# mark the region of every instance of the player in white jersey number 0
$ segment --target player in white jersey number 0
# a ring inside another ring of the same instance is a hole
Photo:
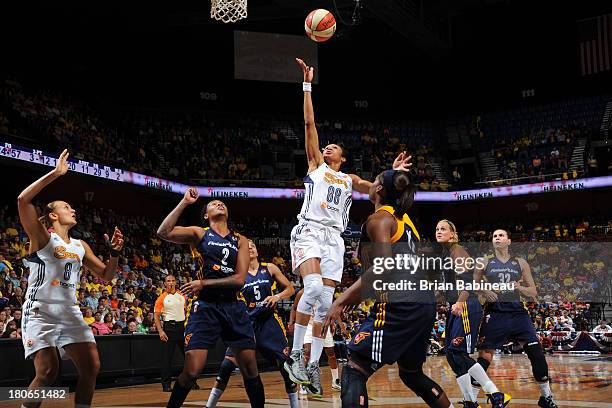
[[[295,324],[293,345],[291,355],[285,364],[285,368],[294,382],[305,385],[313,396],[322,396],[320,380],[319,360],[323,347],[325,333],[321,332],[322,323],[332,303],[336,284],[341,281],[343,268],[344,244],[340,234],[345,230],[348,222],[353,190],[367,194],[372,183],[352,174],[340,173],[340,167],[346,160],[346,151],[339,144],[329,144],[321,152],[315,123],[311,92],[314,68],[306,65],[304,61],[296,59],[304,74],[303,89],[304,93],[305,146],[308,163],[308,175],[304,178],[305,192],[303,206],[298,217],[299,223],[291,232],[292,269],[299,271],[304,283],[304,292],[298,304]],[[308,367],[304,367],[303,352],[304,336],[315,304],[317,309],[313,319],[313,334],[310,359]],[[403,151],[393,163],[393,169],[407,171],[410,167],[410,157]]]
[[[47,204],[40,219],[32,200],[42,189],[68,171],[68,151],[64,150],[58,158],[56,168],[27,187],[18,197],[18,210],[21,223],[30,240],[28,260],[30,267],[26,300],[23,306],[22,335],[26,358],[33,358],[36,376],[29,386],[30,390],[53,385],[59,369],[56,348],[60,349],[60,354],[73,360],[78,372],[78,380],[75,392],[75,408],[90,407],[100,364],[98,352],[92,331],[85,322],[76,302],[75,294],[82,264],[105,281],[111,281],[116,275],[119,253],[123,246],[123,235],[116,226],[111,240],[105,233],[105,239],[111,248],[109,261],[105,264],[93,252],[86,242],[70,237],[69,230],[77,224],[75,210],[66,202],[57,200]],[[21,407],[33,408],[40,406],[40,402],[26,402]]]

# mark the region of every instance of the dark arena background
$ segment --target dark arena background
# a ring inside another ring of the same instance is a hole
[[[87,371],[79,373],[70,359],[53,359],[56,369],[37,367],[24,353],[44,339],[24,337],[29,303],[44,278],[29,252],[29,238],[18,208],[18,198],[29,184],[56,168],[62,150],[68,149],[67,173],[38,192],[32,201],[39,216],[48,214],[47,203],[62,199],[75,210],[77,223],[69,234],[87,243],[104,264],[117,257],[103,236],[119,227],[125,239],[110,281],[83,265],[75,285],[62,288],[60,272],[52,290],[69,290],[96,340],[100,363],[91,404],[79,402],[80,407],[166,407],[177,378],[185,366],[183,354],[177,346],[169,368],[163,358],[166,343],[154,319],[167,275],[175,275],[178,288],[195,279],[200,265],[188,246],[169,242],[157,233],[161,223],[193,185],[200,198],[183,212],[175,225],[209,226],[203,215],[210,201],[222,200],[229,214],[229,227],[255,242],[261,261],[276,265],[296,292],[305,284],[298,271],[292,271],[291,235],[304,201],[313,198],[304,187],[308,164],[304,122],[303,73],[295,57],[314,67],[312,98],[320,149],[339,143],[348,156],[341,170],[372,182],[405,150],[411,157],[410,179],[418,191],[409,215],[424,244],[436,244],[436,227],[442,218],[454,222],[460,243],[486,245],[499,227],[505,229],[514,244],[524,245],[538,296],[522,299],[544,353],[554,402],[544,400],[546,387],[535,379],[532,358],[520,342],[510,336],[495,351],[487,374],[499,389],[513,397],[508,407],[612,407],[612,63],[612,2],[604,1],[563,2],[516,0],[249,0],[246,17],[230,23],[211,18],[211,3],[47,2],[43,5],[4,1],[0,9],[0,175],[0,407],[36,407],[15,391],[37,388],[31,382],[67,391],[63,399],[48,393],[42,407],[72,407]],[[367,400],[352,406],[344,395],[356,387],[343,373],[353,356],[349,346],[363,340],[372,299],[363,299],[353,311],[342,314],[343,324],[331,326],[334,348],[321,354],[321,398],[298,389],[297,406],[313,408],[366,406],[421,407],[429,406],[402,380],[397,363],[382,366],[367,381]],[[447,360],[446,329],[453,302],[439,295],[422,372],[442,387],[452,406],[437,399],[430,407],[492,407],[484,392],[468,403]],[[333,299],[337,299],[366,272],[359,250],[361,226],[375,210],[367,195],[355,190],[344,233],[344,270]],[[206,407],[226,349],[221,339],[209,349],[206,364],[182,406]],[[257,364],[267,407],[291,406],[277,363],[257,353]],[[329,40],[317,43],[306,36],[304,20],[315,9],[326,9],[334,15],[337,29]],[[240,370],[235,369],[217,407],[251,407]],[[292,350],[294,295],[276,303],[276,315],[287,329],[288,350]],[[247,0],[213,1],[235,8]],[[164,367],[170,370],[170,383],[162,385]],[[330,355],[339,367],[332,376]],[[471,357],[480,362],[478,345]]]

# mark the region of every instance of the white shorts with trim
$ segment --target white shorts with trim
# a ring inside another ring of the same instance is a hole
[[[96,343],[92,330],[83,319],[83,316],[78,306],[74,305],[54,304],[28,300],[23,304],[22,329],[22,340],[24,347],[26,359],[38,350],[49,347],[56,347],[60,350],[60,354],[63,359],[69,358],[65,355],[63,347],[74,343],[91,342]]]
[[[307,330],[304,337],[304,343],[307,344],[311,344],[312,342],[312,321],[307,325]],[[324,340],[324,348],[328,348],[329,347],[333,348],[335,344],[332,336],[330,330],[328,330],[326,336]]]
[[[342,278],[344,262],[344,241],[338,232],[331,228],[315,226],[308,223],[296,225],[292,230],[291,235],[290,246],[292,258],[292,270],[296,271],[303,262],[312,258],[319,258],[322,278],[330,279],[336,282],[340,282]]]

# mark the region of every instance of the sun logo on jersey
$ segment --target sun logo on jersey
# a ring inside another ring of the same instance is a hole
[[[54,248],[54,257],[58,259],[75,259],[80,262],[80,257],[78,254],[66,251],[66,248],[63,246],[58,246]]]
[[[359,344],[362,341],[368,337],[371,336],[371,333],[367,332],[359,332],[355,337],[353,341],[355,345]]]
[[[325,181],[329,184],[342,184],[347,189],[349,188],[347,182],[342,178],[336,176],[331,173],[327,172],[326,172],[324,176],[324,181]]]

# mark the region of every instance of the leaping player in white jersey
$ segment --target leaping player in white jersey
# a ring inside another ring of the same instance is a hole
[[[341,281],[343,270],[344,242],[340,235],[346,228],[349,218],[353,190],[367,194],[372,183],[352,174],[340,173],[340,167],[346,160],[346,151],[337,144],[328,144],[321,153],[314,117],[311,90],[314,68],[308,66],[300,59],[296,59],[304,74],[303,89],[304,93],[305,146],[308,163],[308,175],[304,178],[305,192],[303,206],[298,216],[299,224],[292,230],[290,243],[292,256],[292,268],[299,271],[304,283],[304,292],[297,306],[292,352],[284,366],[293,382],[306,386],[312,395],[320,397],[322,393],[320,378],[319,360],[323,349],[325,335],[321,331],[322,323],[332,303],[336,284]],[[308,367],[304,366],[303,350],[304,338],[311,314],[315,305],[312,346]],[[410,166],[410,157],[403,152],[396,159],[393,165],[393,169],[408,171]]]
[[[30,240],[28,260],[30,268],[26,301],[23,306],[22,337],[26,358],[33,358],[36,376],[29,386],[30,390],[53,385],[59,369],[56,347],[60,349],[62,357],[66,354],[74,363],[78,372],[78,380],[75,392],[75,408],[90,407],[100,365],[98,352],[92,330],[85,322],[76,302],[75,294],[82,264],[105,281],[111,281],[116,275],[119,252],[123,246],[123,235],[116,226],[111,240],[105,233],[105,239],[112,249],[109,261],[105,265],[94,253],[86,242],[70,237],[69,230],[77,224],[75,211],[67,202],[56,200],[46,206],[43,216],[39,218],[32,200],[43,188],[66,173],[68,169],[68,151],[64,149],[57,161],[56,168],[27,187],[18,197],[18,210],[21,223]],[[32,408],[40,406],[41,402],[25,402],[22,407]]]

